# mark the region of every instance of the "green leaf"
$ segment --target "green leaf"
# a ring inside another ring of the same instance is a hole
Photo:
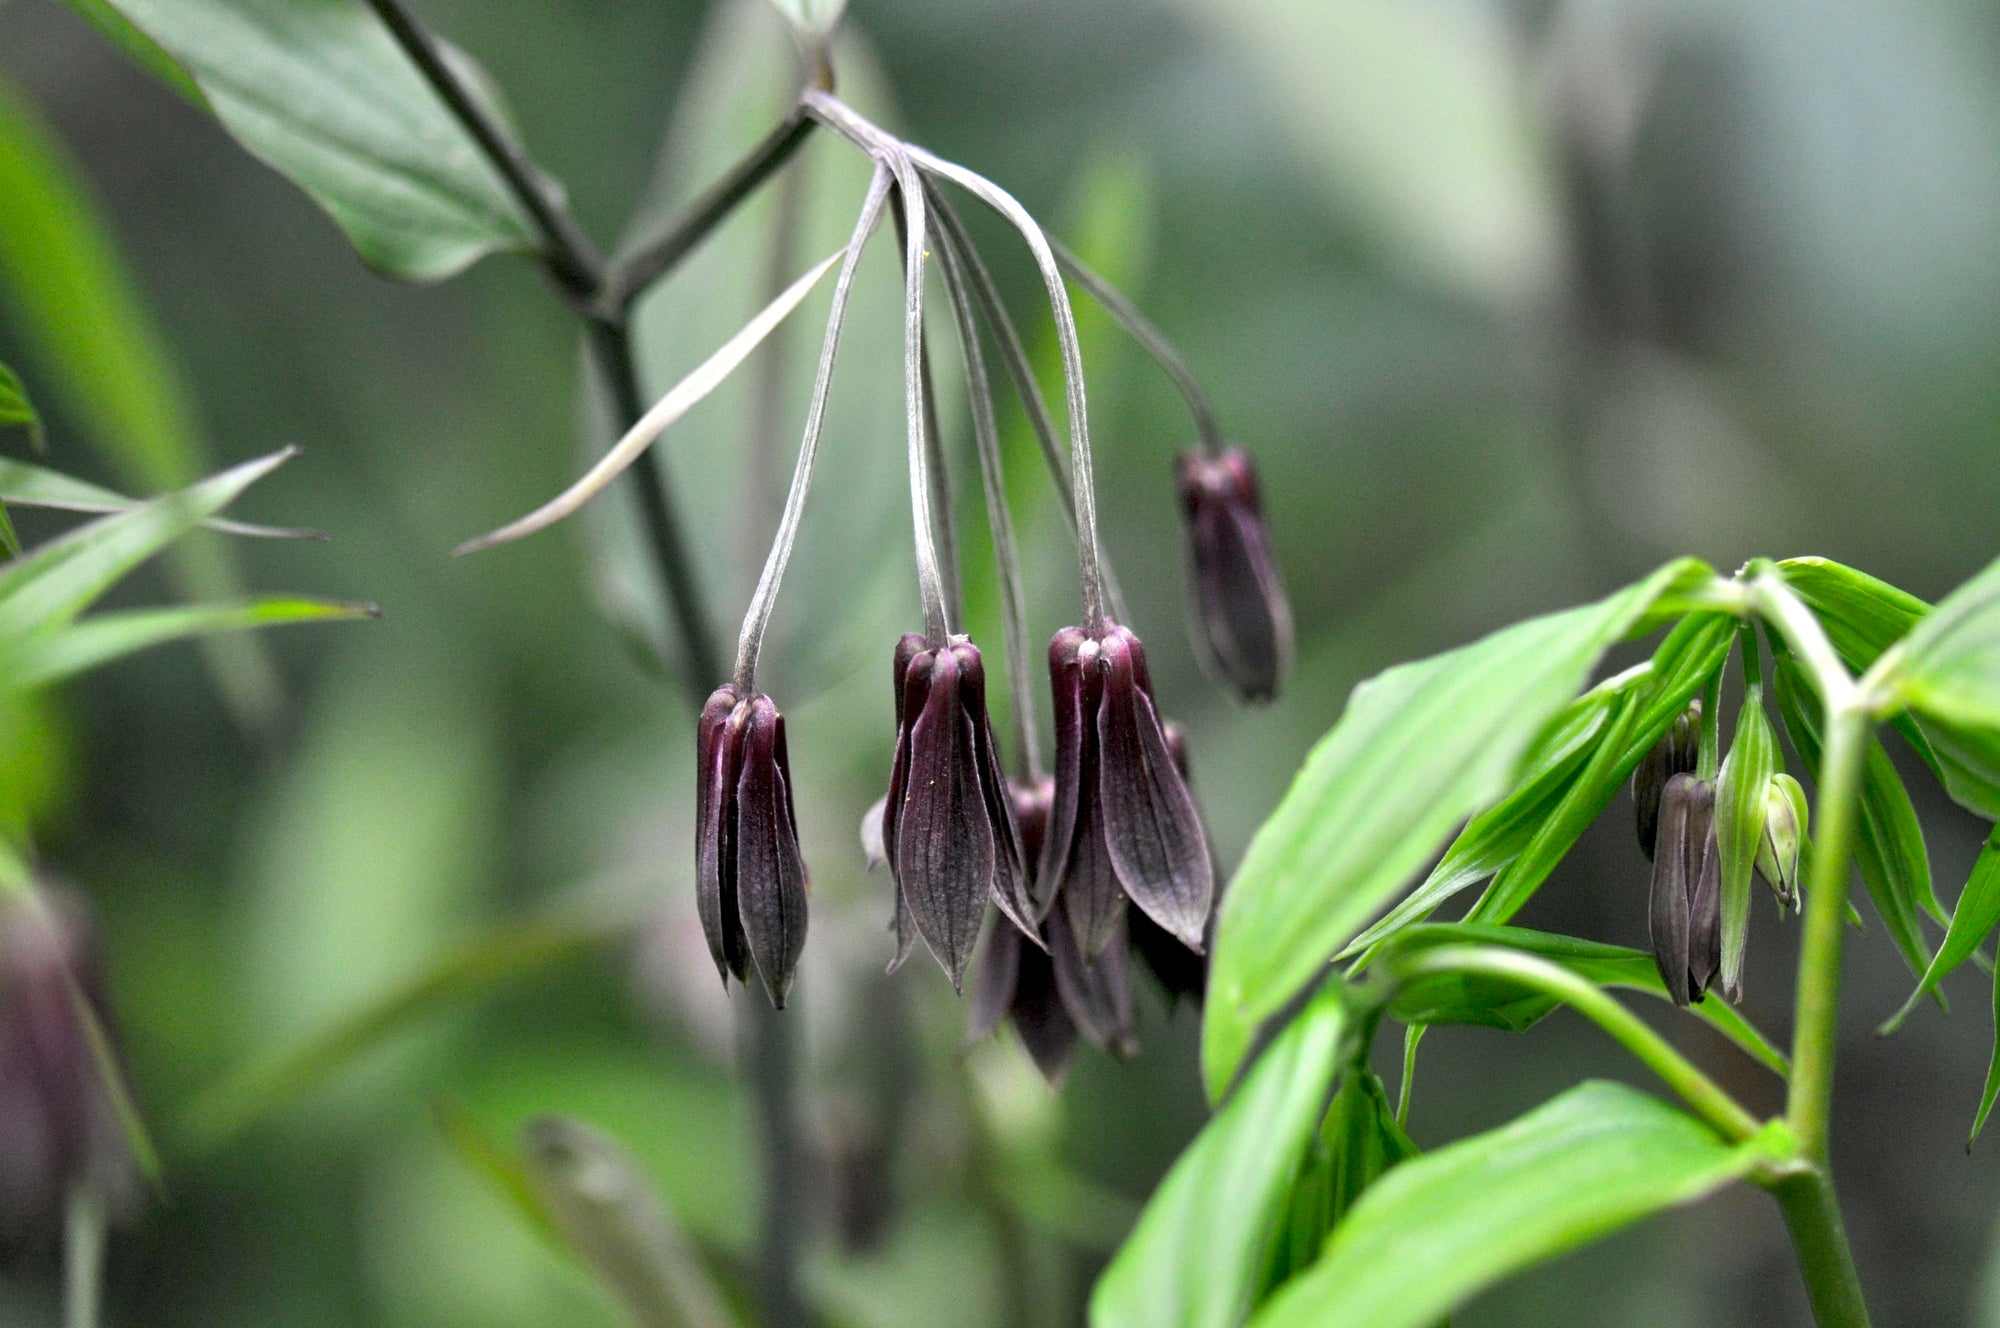
[[[1345,1070],[1316,1138],[1290,1190],[1262,1283],[1266,1293],[1311,1265],[1332,1229],[1366,1189],[1396,1164],[1421,1153],[1397,1123],[1380,1078],[1359,1058]]]
[[[1440,848],[1457,823],[1495,803],[1514,784],[1533,742],[1575,697],[1606,648],[1640,626],[1664,595],[1689,593],[1713,577],[1706,565],[1690,560],[1670,564],[1644,581],[1591,605],[1525,621],[1451,652],[1392,669],[1358,686],[1340,722],[1314,749],[1283,802],[1256,836],[1222,907],[1204,1022],[1204,1066],[1210,1096],[1220,1097],[1254,1039],[1258,1025],[1287,1005]]]
[[[1476,1293],[1513,1273],[1564,1254],[1652,1214],[1701,1199],[1776,1156],[1780,1127],[1733,1148],[1691,1117],[1623,1085],[1589,1081],[1499,1129],[1469,1138],[1398,1166],[1368,1191],[1331,1237],[1319,1262],[1280,1290],[1252,1321],[1252,1328],[1426,1328]]]
[[[164,336],[154,323],[106,220],[84,186],[80,170],[42,119],[11,84],[0,78],[0,295],[39,371],[38,387],[46,385],[60,397],[68,414],[112,462],[124,485],[148,494],[182,488],[208,472],[199,423]],[[237,714],[254,720],[268,715],[278,699],[276,676],[253,638],[217,638],[206,646],[209,664]],[[227,548],[210,541],[184,541],[170,554],[173,577],[187,597],[203,600],[236,598],[245,593]]]
[[[1098,1283],[1090,1303],[1091,1328],[1222,1328],[1241,1323],[1260,1284],[1273,1229],[1285,1205],[1287,1190],[1322,1118],[1347,1026],[1339,982],[1329,982],[1251,1068],[1241,1085],[1176,1162],[1147,1205],[1133,1233]]]
[[[1671,1000],[1651,955],[1639,950],[1511,926],[1468,922],[1412,926],[1392,941],[1394,954],[1443,945],[1486,944],[1514,948],[1557,962],[1597,985],[1638,991],[1667,1002]],[[1524,1031],[1556,1007],[1556,999],[1492,977],[1452,972],[1427,974],[1405,983],[1394,998],[1390,1013],[1413,1026],[1449,1022]],[[1789,1063],[1782,1051],[1723,1000],[1704,1000],[1686,1009],[1779,1076],[1789,1074]]]
[[[565,964],[627,931],[627,923],[616,920],[550,921],[536,919],[502,929],[443,954],[423,972],[300,1043],[245,1066],[200,1096],[182,1124],[190,1146],[202,1151],[227,1141],[268,1113],[290,1103],[396,1033],[440,1009],[478,997],[503,982]]]
[[[1908,634],[1931,609],[1924,600],[1855,569],[1821,558],[1798,558],[1778,564],[1783,577],[1820,620],[1837,652],[1857,675],[1872,667],[1883,652]],[[1959,725],[1935,716],[1918,716],[1905,712],[1895,716],[1892,723],[1937,775],[1954,801],[1989,820],[2000,819],[2000,733],[1989,727]]]
[[[1896,674],[1901,694],[1914,708],[1958,723],[1987,729],[2000,728],[2000,559],[1941,601],[1914,629],[1904,643],[1903,658]]]
[[[219,632],[303,622],[350,619],[380,616],[375,606],[286,597],[269,597],[245,602],[180,606],[100,614],[48,635],[37,636],[4,655],[7,685],[23,687],[46,686],[152,646]]]
[[[1979,855],[1951,917],[1946,936],[1907,1002],[1880,1029],[1885,1034],[1895,1031],[1923,997],[1936,989],[1940,980],[1973,955],[1987,934],[2000,924],[2000,827],[1995,828]]]
[[[111,0],[115,8],[177,61],[198,87],[207,106],[244,147],[305,190],[342,227],[365,262],[393,276],[424,282],[449,276],[491,252],[535,247],[526,218],[485,156],[371,11],[358,0]]]
[[[26,426],[33,430],[39,430],[39,418],[17,374],[4,363],[0,363],[0,427]]]
[[[1864,768],[1860,831],[1853,855],[1877,911],[1914,974],[1924,973],[1932,959],[1918,918],[1921,911],[1944,916],[1933,892],[1926,846],[1906,789],[1879,741],[1871,738]],[[1821,730],[1816,714],[1817,701],[1795,660],[1781,651],[1775,658],[1775,682],[1781,717],[1795,748],[1817,779],[1822,747]]]
[[[1739,990],[1749,922],[1752,876],[1757,850],[1764,832],[1766,789],[1778,768],[1777,740],[1764,709],[1761,684],[1751,683],[1746,691],[1733,742],[1721,766],[1716,790],[1715,827],[1721,866],[1721,956],[1719,978],[1723,992],[1733,1000]]]
[[[0,500],[12,505],[93,514],[106,514],[126,511],[141,505],[141,501],[32,463],[0,458]],[[205,529],[247,537],[282,539],[326,539],[321,532],[307,529],[270,527],[211,517],[200,523]]]
[[[0,567],[0,647],[13,647],[36,633],[51,631],[66,624],[139,565],[239,496],[246,488],[295,454],[292,448],[226,470],[179,493],[167,495],[121,513],[97,519]]]
[[[1994,974],[1993,1007],[1995,1037],[1988,1070],[1975,1120],[1970,1130],[1967,1145],[1968,1152],[1981,1133],[1996,1100],[2000,1098],[2000,965],[1996,965]]]

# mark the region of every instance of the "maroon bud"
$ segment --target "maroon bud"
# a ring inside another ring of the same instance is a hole
[[[782,716],[769,698],[761,693],[742,699],[734,685],[713,692],[704,708],[697,730],[697,907],[709,945],[726,986],[730,977],[746,983],[753,962],[773,1003],[782,1009],[805,941],[809,879],[799,846]]]
[[[1718,967],[1720,955],[1720,858],[1714,827],[1714,791],[1711,783],[1682,772],[1668,779],[1662,791],[1649,906],[1651,938],[1657,966],[1669,995],[1679,1006],[1701,1000]]]
[[[1634,773],[1631,787],[1636,819],[1636,829],[1642,850],[1649,859],[1654,858],[1662,795],[1666,784],[1675,774],[1694,773],[1698,763],[1702,701],[1697,697],[1676,717],[1667,731],[1641,761]]]
[[[1251,702],[1272,700],[1291,662],[1292,624],[1288,601],[1270,547],[1254,466],[1245,452],[1232,447],[1213,457],[1184,452],[1178,460],[1177,483],[1185,517],[1186,579],[1190,628],[1200,658],[1210,674]]]
[[[113,1211],[128,1206],[137,1195],[139,1170],[124,1128],[122,1069],[113,1037],[89,919],[79,898],[45,891],[32,898],[9,898],[0,903],[0,1244],[43,1239],[59,1230],[66,1199],[81,1188]]]
[[[1124,899],[1130,899],[1183,944],[1199,951],[1212,900],[1215,877],[1198,812],[1169,750],[1153,698],[1142,646],[1133,633],[1110,623],[1100,639],[1072,627],[1056,633],[1049,650],[1056,715],[1055,794],[1042,870],[1042,889],[1061,894],[1085,956],[1101,955],[1117,929]]]
[[[989,897],[1015,927],[1039,940],[1013,804],[1002,775],[986,705],[982,659],[977,648],[961,636],[938,648],[919,648],[922,639],[906,636],[896,649],[896,664],[903,670],[897,746],[883,823],[884,844],[899,890],[899,941],[904,935],[903,913],[958,987],[972,954]]]

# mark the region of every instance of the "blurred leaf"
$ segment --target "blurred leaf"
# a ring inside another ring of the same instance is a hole
[[[138,506],[143,502],[41,466],[0,457],[0,500],[20,506],[96,514],[123,512]],[[322,532],[300,528],[280,528],[211,517],[199,523],[208,530],[248,537],[282,539],[324,539]]]
[[[1859,674],[1872,667],[1883,651],[1906,636],[1931,609],[1923,600],[1853,568],[1821,558],[1795,558],[1777,564],[1788,583],[1819,618],[1835,648],[1850,669]],[[1903,712],[1891,721],[1941,780],[1951,798],[1989,820],[2000,819],[2000,733],[1989,727],[1960,725],[1938,717]]]
[[[562,1242],[621,1303],[636,1328],[726,1328],[736,1322],[689,1242],[630,1153],[611,1136],[570,1118],[544,1115],[524,1128],[522,1150],[527,1177]]]
[[[362,618],[380,616],[375,606],[286,597],[269,597],[240,603],[208,604],[104,613],[34,639],[6,655],[8,684],[23,687],[47,686],[152,646],[218,632],[303,622]]]
[[[40,420],[18,376],[6,364],[0,364],[0,427],[27,426],[40,444]]]
[[[1876,909],[1913,973],[1924,974],[1932,960],[1919,920],[1920,909],[1942,919],[1944,913],[1935,898],[1921,826],[1900,778],[1878,740],[1870,738],[1863,776],[1860,830],[1853,855]],[[1818,702],[1795,661],[1786,653],[1778,653],[1774,665],[1780,715],[1794,746],[1817,780],[1822,747],[1821,731],[1815,712]]]
[[[110,0],[116,9],[181,64],[201,92],[204,103],[244,147],[308,192],[341,226],[365,261],[390,275],[416,281],[441,280],[494,251],[533,249],[535,243],[519,208],[480,149],[401,50],[385,26],[358,0]]]
[[[0,647],[15,647],[30,636],[66,625],[132,570],[229,503],[259,479],[295,454],[290,448],[224,471],[179,493],[169,494],[118,514],[99,518],[0,566]]]
[[[1134,1328],[1225,1328],[1243,1321],[1264,1269],[1273,1225],[1283,1210],[1287,1190],[1321,1119],[1347,1025],[1340,984],[1331,980],[1258,1059],[1239,1087],[1173,1166],[1152,1197],[1130,1238],[1100,1279],[1090,1301],[1091,1328],[1130,1325]]]
[[[1903,658],[1895,672],[1899,693],[1914,709],[1959,724],[1987,730],[2000,729],[2000,561],[1995,562],[1942,600],[1913,630],[1904,643]]]
[[[110,0],[65,0],[71,8],[149,74],[192,104],[203,106],[202,94],[185,70],[157,44],[114,7]]]
[[[809,43],[816,43],[824,40],[838,24],[846,7],[847,0],[770,0],[774,7],[785,17],[802,39]]]
[[[1721,867],[1721,955],[1719,977],[1723,992],[1733,998],[1739,988],[1749,922],[1751,880],[1757,849],[1764,833],[1766,789],[1778,768],[1777,740],[1765,712],[1761,685],[1750,683],[1739,714],[1735,736],[1718,774],[1714,822]]]
[[[1516,927],[1469,922],[1413,925],[1390,942],[1397,953],[1440,945],[1489,944],[1521,950],[1558,963],[1597,985],[1639,991],[1662,1000],[1670,1000],[1652,956],[1639,950]],[[1409,1024],[1460,1023],[1522,1031],[1539,1021],[1559,1004],[1554,998],[1493,977],[1453,972],[1426,974],[1406,983],[1396,995],[1391,1013]],[[1686,1009],[1782,1078],[1790,1072],[1787,1057],[1732,1006],[1718,998],[1693,1004]]]
[[[1925,995],[1935,990],[1940,980],[1975,953],[1987,934],[2000,924],[2000,827],[1996,827],[1976,860],[1969,879],[1953,911],[1946,936],[1915,989],[1903,1006],[1881,1028],[1883,1034],[1894,1032]]]
[[[393,1035],[445,1008],[481,997],[501,984],[566,964],[617,937],[627,929],[623,921],[553,921],[534,919],[495,931],[441,955],[417,976],[291,1047],[244,1066],[205,1093],[182,1120],[184,1131],[192,1147],[203,1151],[222,1144],[264,1116],[302,1096]]]
[[[175,489],[191,484],[208,469],[197,420],[170,352],[121,258],[110,228],[81,182],[83,177],[46,124],[13,85],[0,78],[0,291],[43,377],[129,486],[149,493]],[[229,702],[238,714],[256,721],[268,715],[277,702],[276,675],[254,638],[230,637],[207,642],[204,651]],[[171,557],[174,577],[188,597],[206,600],[238,598],[244,591],[226,547],[197,539],[177,545]]]
[[[528,1167],[514,1149],[504,1146],[489,1136],[466,1110],[453,1103],[440,1103],[433,1112],[440,1130],[453,1152],[474,1172],[484,1177],[531,1229],[553,1245],[561,1241],[548,1209],[537,1192]]]
[[[1574,698],[1605,649],[1639,626],[1662,597],[1691,590],[1713,577],[1706,565],[1685,559],[1597,603],[1516,624],[1457,650],[1392,669],[1358,686],[1340,722],[1314,749],[1283,802],[1257,834],[1222,906],[1204,1021],[1204,1066],[1209,1093],[1219,1099],[1263,1021],[1281,1010],[1409,879],[1460,821],[1490,805],[1509,789],[1532,743]]]
[[[1509,1275],[1583,1246],[1653,1213],[1701,1199],[1777,1155],[1776,1141],[1764,1134],[1732,1148],[1701,1123],[1649,1096],[1619,1084],[1588,1081],[1507,1125],[1401,1164],[1369,1190],[1333,1234],[1317,1264],[1279,1290],[1252,1322],[1252,1328],[1427,1328],[1474,1294]]]

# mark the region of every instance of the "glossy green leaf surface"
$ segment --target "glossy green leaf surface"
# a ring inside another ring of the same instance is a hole
[[[419,281],[448,277],[489,252],[533,248],[529,226],[495,170],[373,13],[358,0],[113,0],[114,7],[184,68],[215,115],[243,146],[305,190],[340,225],[365,261],[391,275]]]
[[[1739,990],[1749,924],[1753,867],[1764,829],[1766,788],[1778,768],[1777,738],[1764,709],[1761,685],[1750,684],[1738,720],[1733,741],[1721,765],[1716,791],[1715,828],[1721,866],[1721,956],[1719,980],[1725,994]]]
[[[1396,1167],[1368,1191],[1330,1238],[1318,1263],[1282,1288],[1252,1320],[1253,1328],[1427,1328],[1480,1290],[1520,1270],[1568,1252],[1652,1214],[1697,1200],[1750,1173],[1771,1151],[1763,1137],[1733,1148],[1691,1117],[1624,1085],[1589,1081],[1498,1129],[1447,1146]]]
[[[1906,789],[1878,740],[1870,739],[1864,768],[1860,824],[1853,856],[1877,911],[1914,974],[1926,972],[1932,958],[1918,918],[1923,911],[1943,917],[1933,893],[1926,845]],[[1774,662],[1778,706],[1788,735],[1810,769],[1817,773],[1823,747],[1816,700],[1795,661],[1781,653]]]
[[[1261,1024],[1281,1009],[1402,889],[1461,821],[1493,804],[1510,789],[1533,742],[1575,697],[1605,650],[1639,625],[1661,596],[1694,588],[1713,575],[1705,565],[1686,559],[1594,604],[1518,623],[1455,651],[1391,669],[1357,687],[1341,721],[1313,750],[1284,800],[1258,833],[1222,907],[1204,1021],[1204,1069],[1211,1098],[1221,1096]]]
[[[1243,1321],[1260,1283],[1274,1226],[1284,1209],[1288,1189],[1320,1123],[1336,1069],[1347,1022],[1338,983],[1329,983],[1259,1058],[1242,1083],[1173,1166],[1146,1207],[1135,1230],[1098,1283],[1089,1306],[1091,1328],[1225,1328]]]

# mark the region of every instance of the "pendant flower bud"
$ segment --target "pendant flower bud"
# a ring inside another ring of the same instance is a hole
[[[1072,626],[1056,633],[1048,652],[1055,708],[1055,792],[1040,876],[1041,889],[1050,897],[1060,894],[1086,958],[1102,954],[1116,933],[1124,901],[1128,898],[1186,947],[1200,951],[1214,893],[1214,872],[1198,811],[1168,747],[1154,700],[1141,642],[1129,630],[1110,622],[1099,638]]]
[[[1764,826],[1755,857],[1755,870],[1774,892],[1781,908],[1798,909],[1802,843],[1805,837],[1808,814],[1806,797],[1798,781],[1787,773],[1779,772],[1766,784]]]
[[[898,739],[882,824],[883,846],[910,921],[958,987],[972,955],[989,897],[1014,926],[1040,943],[1019,832],[988,717],[981,652],[962,636],[934,649],[915,634],[903,636],[894,654],[898,686]]]
[[[1680,1006],[1702,999],[1720,964],[1721,897],[1720,892],[1720,856],[1714,826],[1715,795],[1712,783],[1682,772],[1668,779],[1660,796],[1659,820],[1650,896],[1650,930],[1656,964],[1670,997]]]
[[[1669,780],[1676,775],[1694,773],[1698,763],[1702,703],[1697,697],[1681,715],[1677,716],[1668,730],[1642,760],[1633,776],[1632,791],[1639,842],[1648,859],[1654,859],[1661,812],[1662,794]]]
[[[1272,555],[1254,465],[1244,451],[1230,447],[1214,457],[1187,451],[1177,461],[1177,483],[1185,521],[1186,579],[1191,632],[1201,660],[1211,675],[1252,703],[1273,699],[1290,665],[1293,643],[1290,607]]]
[[[1220,907],[1224,876],[1210,854],[1216,886],[1204,935],[1204,950],[1199,953],[1189,949],[1142,912],[1128,913],[1128,926],[1132,951],[1146,966],[1172,1002],[1187,998],[1199,1008],[1203,1001],[1208,969],[1206,952],[1213,939],[1216,913]],[[1187,754],[1185,735],[1180,725],[1168,719],[1161,726],[1175,766],[1193,795],[1194,787]]]
[[[732,684],[712,692],[699,720],[697,735],[697,906],[707,940],[726,987],[731,976],[747,985],[753,963],[773,1004],[782,1009],[806,938],[809,879],[799,844],[782,716],[767,695],[742,696]]]
[[[111,1031],[92,928],[79,900],[46,891],[33,900],[8,899],[0,903],[0,1245],[42,1239],[59,1230],[66,1200],[81,1188],[113,1211],[130,1206],[139,1189],[139,1168],[123,1126],[122,1072]]]

